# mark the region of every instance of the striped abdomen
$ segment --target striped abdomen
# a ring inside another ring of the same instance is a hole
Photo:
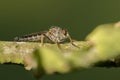
[[[32,41],[30,42],[35,41],[40,41],[41,35],[42,35],[39,31],[38,33],[34,33],[26,35],[19,37],[15,37],[14,40],[17,41],[27,41],[25,42],[29,41],[27,42]]]

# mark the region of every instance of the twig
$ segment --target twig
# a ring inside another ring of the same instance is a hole
[[[14,42],[4,41],[0,41],[0,62],[1,64],[6,63],[10,63],[21,64],[25,66],[25,69],[30,70],[34,70],[38,73],[36,74],[45,73],[51,74],[55,72],[61,73],[65,73],[70,71],[74,69],[75,68],[89,68],[95,66],[101,66],[99,65],[95,65],[101,62],[105,64],[109,64],[108,63],[104,63],[109,61],[111,62],[119,64],[120,60],[120,56],[119,58],[120,52],[120,36],[119,38],[120,30],[120,22],[112,24],[111,24],[106,24],[98,26],[91,34],[86,37],[87,41],[77,41],[73,42],[75,45],[79,47],[80,48],[77,48],[70,43],[60,44],[62,49],[59,49],[56,44],[46,43],[45,44],[45,45],[41,47],[40,44],[41,43],[31,42]]]

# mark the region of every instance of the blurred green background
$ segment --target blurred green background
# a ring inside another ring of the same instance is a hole
[[[50,28],[50,26],[59,26],[67,29],[72,37],[73,38],[77,40],[84,40],[84,39],[88,33],[89,34],[97,25],[106,23],[115,22],[120,20],[120,0],[1,0],[0,3],[0,40],[13,40],[14,36],[19,36],[25,34],[46,30]],[[52,75],[47,75],[43,77],[43,80],[92,80],[112,80],[116,80],[120,79],[120,68],[114,69],[116,68],[94,68],[92,69],[75,71],[64,75],[58,75],[60,74]],[[26,71],[22,66],[14,65],[0,65],[0,80],[35,80],[33,77],[32,72]]]

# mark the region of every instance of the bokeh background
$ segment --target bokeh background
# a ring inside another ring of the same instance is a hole
[[[25,34],[46,30],[50,28],[50,26],[59,26],[67,29],[72,37],[73,38],[77,40],[84,40],[87,34],[89,34],[97,25],[107,23],[115,22],[120,20],[120,0],[0,0],[0,40],[4,40],[9,41],[13,40],[14,37],[19,36]],[[74,71],[70,73],[62,75],[58,74],[52,75],[47,75],[43,77],[43,80],[109,80],[116,80],[120,79],[120,68],[91,68],[93,69],[89,69]],[[0,80],[35,80],[32,74],[32,72],[28,71],[25,70],[22,66],[14,65],[0,65]]]

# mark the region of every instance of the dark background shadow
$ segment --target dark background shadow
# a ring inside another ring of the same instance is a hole
[[[115,22],[120,20],[120,1],[118,0],[1,0],[0,3],[0,40],[5,40],[10,41],[8,40],[13,40],[14,37],[29,33],[42,31],[50,28],[50,26],[60,26],[60,27],[68,29],[69,32],[72,37],[73,38],[77,40],[84,40],[85,36],[91,32],[97,25],[105,23]],[[118,67],[117,69],[113,68],[94,68],[92,69],[75,71],[64,75],[57,75],[59,74],[53,75],[48,75],[43,77],[43,80],[81,80],[79,79],[88,80],[111,80],[120,79],[119,74],[120,74],[120,70]],[[32,75],[32,72],[26,71],[23,67],[16,65],[0,65],[0,80],[35,80]]]

